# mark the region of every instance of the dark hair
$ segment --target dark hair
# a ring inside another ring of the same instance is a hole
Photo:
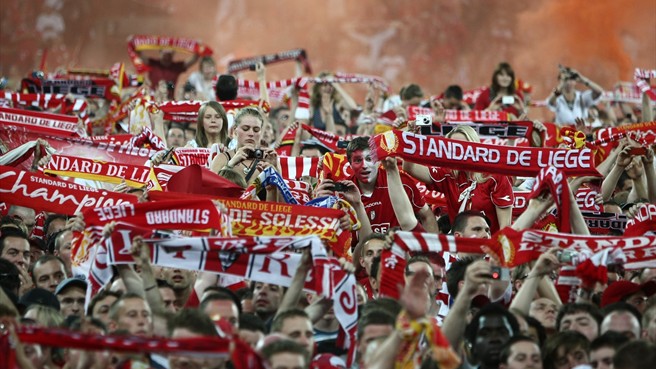
[[[629,338],[623,334],[613,331],[608,331],[603,334],[592,341],[590,348],[591,351],[597,350],[601,348],[606,347],[612,348],[616,351],[623,345],[629,341]]]
[[[266,327],[264,321],[259,317],[255,314],[251,313],[245,313],[240,315],[239,320],[239,328],[240,330],[244,329],[245,330],[258,331],[266,334]]]
[[[492,81],[490,89],[490,100],[494,99],[501,88],[497,81],[497,76],[503,72],[507,73],[511,78],[511,82],[508,88],[508,94],[515,94],[515,74],[512,68],[509,63],[505,62],[500,62],[497,66],[493,73],[492,77]]]
[[[50,261],[56,260],[57,261],[64,267],[64,271],[66,270],[66,266],[64,260],[58,256],[55,256],[51,254],[45,254],[40,257],[31,265],[29,269],[29,273],[31,276],[33,282],[36,286],[36,277],[34,271],[37,267],[41,265]]]
[[[525,319],[529,327],[529,328],[533,328],[537,331],[538,337],[538,341],[539,339],[538,345],[542,348],[547,338],[546,331],[543,325],[536,319],[530,316],[524,316]]]
[[[388,297],[379,297],[379,298],[367,301],[362,307],[362,315],[366,315],[374,311],[378,310],[383,311],[395,317],[400,313],[403,308],[399,301],[395,299]]]
[[[28,241],[28,239],[26,235],[23,231],[18,228],[10,227],[2,227],[0,230],[0,255],[4,251],[5,243],[4,244],[5,239],[10,238],[8,237],[20,238],[25,240]]]
[[[14,293],[19,290],[21,284],[20,279],[20,272],[17,266],[13,263],[3,258],[0,258],[0,286]]]
[[[489,227],[492,224],[489,218],[481,212],[472,210],[467,210],[457,214],[453,221],[451,228],[451,234],[455,234],[457,232],[462,232],[466,229],[469,219],[473,217],[479,217],[483,218],[486,222]]]
[[[438,227],[441,234],[447,234],[451,233],[451,223],[448,215],[446,214],[441,216],[437,219],[437,221]]]
[[[208,316],[198,309],[189,309],[185,308],[178,312],[168,323],[168,327],[169,335],[172,335],[173,331],[178,328],[184,328],[194,333],[211,337],[218,336],[218,333],[214,324]]]
[[[320,107],[321,103],[321,86],[325,83],[315,83],[312,87],[311,99],[310,104],[313,109]],[[331,96],[334,102],[338,98],[337,91],[333,88]],[[322,72],[318,74],[318,78],[323,78],[331,75],[329,72]]]
[[[514,315],[501,305],[497,303],[491,303],[482,307],[474,316],[466,328],[464,338],[470,343],[474,343],[479,329],[479,321],[482,316],[497,316],[504,317],[510,325],[512,332],[510,332],[510,336],[518,334],[520,330],[518,322]]]
[[[516,336],[512,336],[506,343],[503,347],[501,351],[500,358],[499,362],[507,364],[508,358],[510,357],[511,351],[513,345],[519,342],[530,342],[536,344],[539,348],[539,344],[534,341],[529,337],[521,335]]]
[[[458,85],[449,85],[444,92],[444,98],[454,98],[458,100],[462,100],[463,98],[463,92],[462,88]]]
[[[640,324],[642,323],[642,315],[634,306],[622,301],[605,306],[602,311],[604,318],[610,314],[614,312],[628,312],[634,315]]]
[[[378,308],[369,310],[359,318],[357,326],[358,331],[356,335],[360,338],[363,337],[364,329],[369,325],[388,325],[394,328],[396,320],[395,316],[386,311],[382,309]]]
[[[621,347],[615,354],[613,358],[613,369],[633,369],[652,368],[656,367],[656,346],[652,343],[642,340],[637,340],[628,343]]]
[[[379,270],[381,262],[381,257],[379,256],[374,256],[372,260],[370,271],[370,277],[377,279],[377,277]]]
[[[59,220],[68,221],[68,216],[63,214],[50,214],[45,219],[43,227],[44,237],[47,242],[47,235],[48,229],[53,221]]]
[[[240,316],[242,312],[242,308],[241,303],[239,299],[236,294],[227,288],[218,286],[212,286],[205,289],[205,291],[212,291],[200,302],[200,310],[204,310],[207,305],[212,301],[229,301],[234,303]]]
[[[219,135],[219,139],[222,144],[226,144],[228,137],[228,121],[225,109],[221,104],[215,101],[208,101],[201,106],[198,112],[196,131],[195,139],[198,146],[203,148],[207,148],[209,141],[207,137],[203,123],[204,115],[208,107],[212,108],[221,116],[222,122],[222,126]]]
[[[370,148],[369,143],[369,136],[359,136],[361,137],[356,137],[351,140],[347,146],[346,151],[347,159],[350,161],[353,153],[360,150],[365,150]]]
[[[216,95],[218,101],[226,101],[235,100],[238,95],[238,87],[237,82],[234,76],[230,75],[220,75],[217,81],[215,89]]]
[[[264,358],[268,361],[275,355],[281,353],[288,353],[301,355],[304,359],[304,367],[307,368],[310,362],[310,354],[305,347],[298,343],[287,339],[283,339],[271,343],[265,346],[261,349],[261,353]]]
[[[282,328],[284,324],[285,320],[292,318],[298,318],[296,317],[304,318],[310,320],[309,316],[303,309],[295,308],[291,308],[293,309],[286,310],[276,315],[273,320],[271,326],[271,332],[281,332]]]
[[[409,100],[413,98],[420,97],[420,98],[424,96],[423,92],[420,86],[416,84],[410,84],[406,86],[404,86],[400,89],[399,93],[401,100]]]
[[[455,300],[459,292],[459,288],[458,285],[460,281],[464,280],[467,267],[477,259],[471,257],[467,257],[462,259],[457,260],[451,264],[449,270],[447,270],[446,275],[447,290],[450,296]]]
[[[580,347],[584,349],[588,354],[590,343],[584,335],[576,331],[568,331],[566,332],[559,332],[548,338],[544,346],[543,355],[544,369],[555,369],[556,367],[555,363],[559,348],[564,346],[568,351],[565,352],[568,353],[573,349]]]
[[[87,307],[86,315],[88,316],[92,316],[93,310],[98,302],[104,299],[109,296],[111,296],[116,297],[117,301],[121,296],[122,295],[118,292],[109,290],[110,289],[102,289],[96,294],[92,297]]]
[[[586,313],[592,316],[592,317],[597,323],[599,327],[603,319],[601,312],[597,306],[587,303],[568,303],[561,306],[558,312],[556,320],[556,330],[560,332],[560,325],[563,318],[567,315],[572,315],[578,313]]]

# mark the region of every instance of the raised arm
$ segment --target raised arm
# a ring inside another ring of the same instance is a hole
[[[629,154],[631,147],[625,144],[620,147],[620,151],[618,155],[617,159],[613,167],[607,176],[602,183],[601,190],[603,201],[608,201],[611,197],[617,184],[620,177],[624,171],[627,166],[632,162],[632,158]]]
[[[409,198],[406,195],[403,186],[395,157],[386,157],[382,162],[384,169],[385,167],[388,183],[388,187],[389,197],[395,214],[403,231],[409,231],[417,227],[418,221],[415,216],[413,208]]]
[[[292,309],[296,307],[302,295],[303,289],[308,272],[312,266],[312,259],[309,250],[304,250],[303,255],[293,278],[291,284],[285,293],[276,314],[276,316],[285,311]]]
[[[554,247],[539,257],[535,265],[531,270],[518,291],[511,304],[509,309],[514,309],[525,315],[528,315],[531,303],[537,291],[540,281],[551,272],[560,266],[557,256],[557,252],[560,251],[560,248]],[[561,301],[555,301],[557,304]]]
[[[145,297],[153,312],[161,312],[165,311],[165,306],[159,290],[158,286],[150,260],[150,247],[145,243],[141,237],[135,237],[133,240],[131,252],[134,259],[141,266],[141,273],[140,275],[142,283],[141,288],[145,293]]]

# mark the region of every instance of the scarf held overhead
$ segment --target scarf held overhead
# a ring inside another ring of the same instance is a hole
[[[432,166],[439,166],[452,169],[522,176],[534,176],[543,168],[551,166],[561,170],[568,175],[581,175],[600,176],[594,167],[592,150],[588,149],[574,150],[539,148],[524,148],[502,147],[455,140],[434,136],[425,136],[394,130],[370,138],[370,146],[373,154],[379,160],[389,156],[398,156],[404,159],[415,163]]]

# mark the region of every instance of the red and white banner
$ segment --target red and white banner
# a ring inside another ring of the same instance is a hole
[[[12,167],[0,166],[0,193],[3,201],[12,204],[32,208],[38,211],[44,211],[69,215],[73,215],[86,209],[102,208],[108,206],[137,203],[138,198],[133,195],[121,194],[103,190],[98,190],[58,179],[17,169]]]
[[[656,204],[650,204],[644,204],[639,208],[635,217],[627,222],[624,234],[626,236],[638,236],[648,234],[654,235],[656,232]]]
[[[228,73],[232,74],[247,70],[254,70],[254,68],[257,63],[261,63],[265,65],[294,60],[303,64],[305,73],[312,74],[311,66],[310,66],[306,51],[303,49],[295,49],[271,54],[267,54],[258,56],[233,60],[228,63]]]
[[[283,157],[279,157],[279,162],[282,178],[287,179],[297,180],[305,176],[318,177],[318,167],[320,158],[312,157],[313,158],[305,157]]]
[[[109,183],[118,184],[124,179],[129,187],[140,187],[149,181],[150,167],[100,161],[79,157],[55,154],[44,169],[45,174],[68,177],[96,180]]]
[[[128,53],[138,73],[142,74],[149,70],[148,66],[141,59],[136,51],[157,50],[168,50],[188,52],[201,56],[210,56],[214,53],[208,46],[194,39],[161,36],[135,35],[128,38]]]
[[[79,136],[77,132],[78,121],[77,117],[67,115],[41,112],[20,109],[6,108],[0,108],[0,122],[6,124],[27,127],[25,128],[40,127],[46,127],[56,131],[64,135],[75,136]]]
[[[600,176],[595,168],[592,150],[588,149],[573,150],[542,148],[525,148],[503,147],[460,141],[434,136],[426,136],[394,130],[371,138],[370,145],[372,152],[379,160],[389,156],[397,156],[409,161],[425,165],[480,172],[489,172],[506,175],[529,176],[537,175],[540,170],[551,166],[563,171],[567,175],[581,175]]]
[[[652,90],[651,86],[645,79],[656,79],[656,69],[644,69],[636,68],[634,74],[634,79],[636,84],[641,91],[649,96],[651,100],[656,100],[656,94]]]

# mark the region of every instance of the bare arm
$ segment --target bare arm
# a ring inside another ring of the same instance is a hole
[[[439,228],[437,223],[437,219],[429,206],[426,203],[419,211],[416,215],[419,221],[422,225],[426,232],[438,234],[439,232]]]
[[[646,155],[642,157],[644,168],[645,175],[647,182],[647,189],[649,196],[648,198],[650,203],[656,203],[656,170],[654,167],[654,152],[653,148],[648,148]]]
[[[495,209],[500,229],[502,229],[506,227],[511,225],[512,221],[512,214],[513,206],[509,206],[504,208],[502,208],[495,206]]]
[[[332,85],[335,90],[338,94],[340,98],[341,103],[346,109],[353,110],[357,108],[357,104],[353,98],[345,91],[339,83],[333,83]]]
[[[190,68],[193,65],[199,60],[199,56],[197,54],[193,54],[188,60],[186,60],[184,65],[185,69],[186,69]]]
[[[537,197],[530,200],[527,208],[516,220],[511,227],[515,230],[521,230],[530,228],[538,218],[539,218],[552,206],[554,202],[553,198],[549,195],[547,198]]]
[[[416,179],[426,184],[433,183],[430,175],[430,171],[428,167],[418,164],[412,163],[404,159],[403,166],[403,170],[409,174]]]
[[[150,250],[147,244],[144,243],[142,237],[135,237],[133,240],[131,253],[136,262],[140,264],[141,268],[141,275],[140,275],[142,283],[140,287],[145,293],[145,297],[153,312],[161,312],[165,311],[165,308],[163,300],[159,291],[150,260]]]
[[[409,231],[413,229],[417,226],[418,222],[417,218],[415,217],[413,208],[409,198],[405,194],[403,186],[395,157],[388,157],[383,160],[383,165],[386,171],[388,186],[389,197],[391,201],[394,212],[403,231]],[[401,193],[405,196],[400,196]]]
[[[466,270],[464,280],[464,285],[458,293],[452,306],[444,321],[442,328],[442,332],[449,341],[452,347],[459,347],[462,341],[467,323],[466,317],[470,307],[471,301],[476,295],[481,284],[489,283],[491,274],[490,264],[483,260],[479,260],[469,265]]]
[[[643,117],[642,121],[646,122],[650,122],[654,120],[654,116],[653,111],[651,105],[651,100],[647,93],[643,93],[642,96],[642,117]]]
[[[553,247],[548,252],[541,254],[535,265],[530,271],[528,276],[518,291],[511,304],[510,309],[514,309],[526,315],[528,315],[531,303],[537,290],[540,280],[560,266],[556,254],[561,248]],[[557,303],[560,301],[554,301]]]
[[[265,66],[261,63],[257,63],[256,66],[256,70],[260,87],[260,100],[263,102],[270,103],[269,99],[268,90],[266,86],[266,73],[265,75],[266,70]]]
[[[627,153],[631,148],[627,145],[623,145],[620,149],[621,151],[618,156],[614,166],[608,175],[602,183],[601,190],[603,201],[608,201],[611,197],[619,179],[624,170],[629,164],[633,158]]]

